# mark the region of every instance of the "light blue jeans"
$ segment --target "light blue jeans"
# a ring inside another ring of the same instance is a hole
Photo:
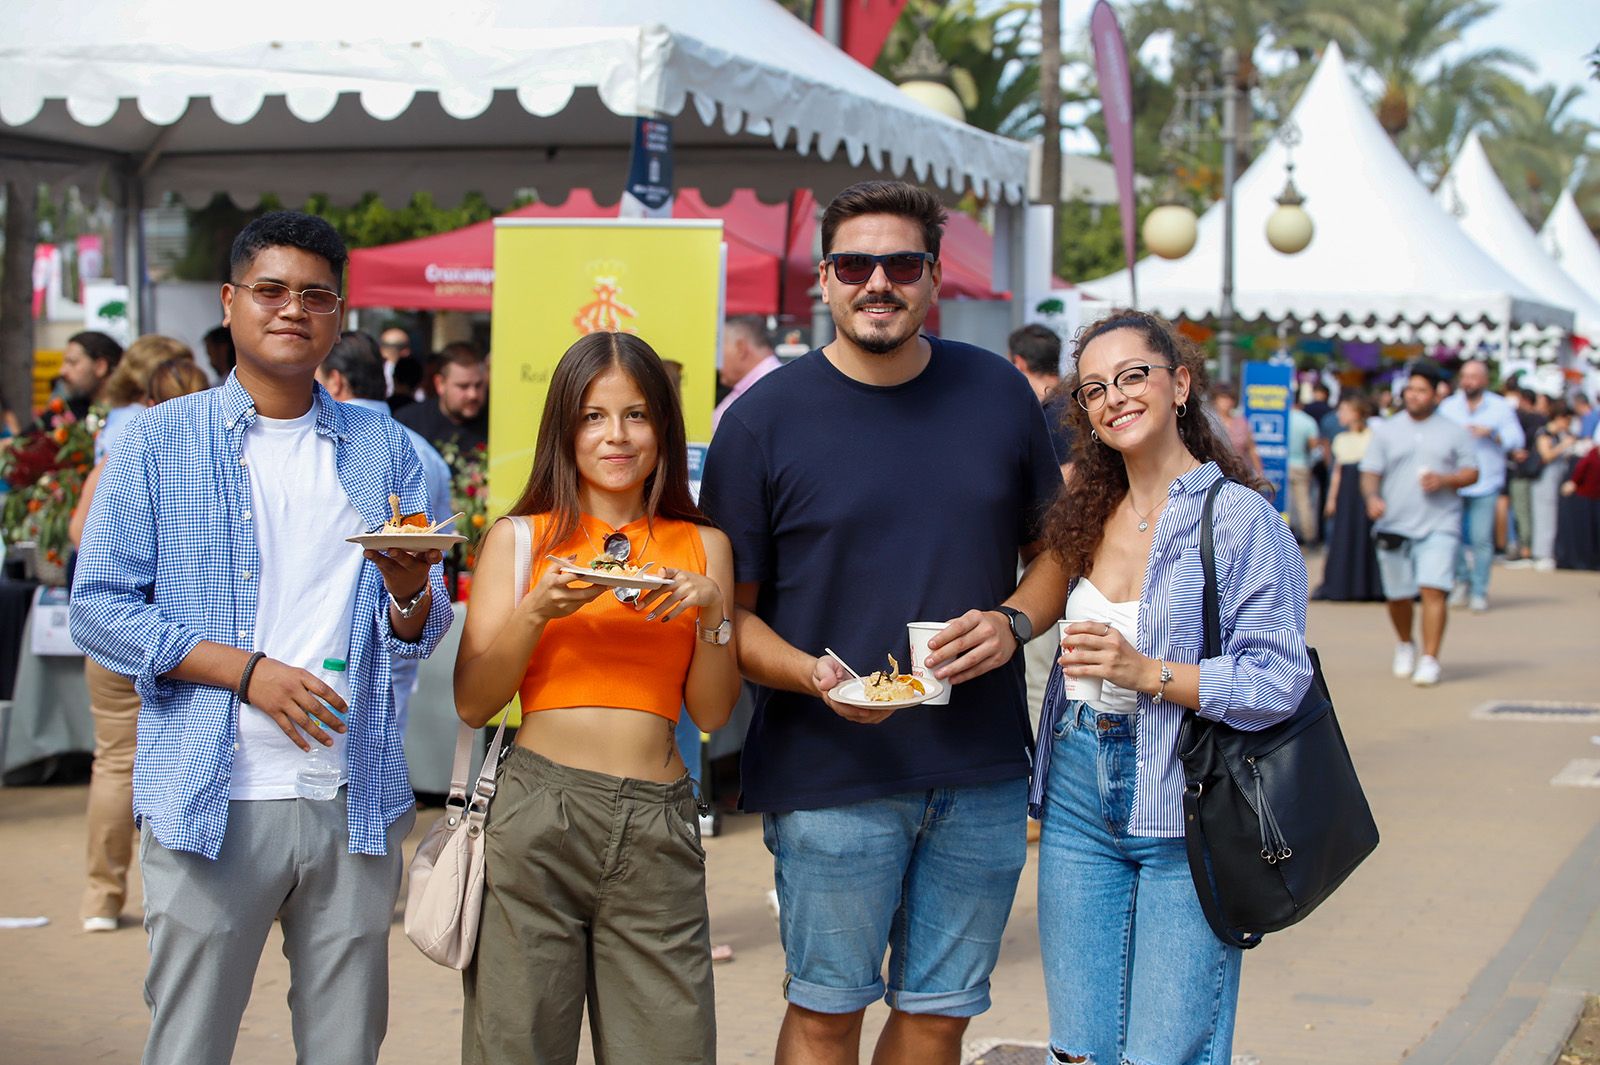
[[[1099,714],[1082,702],[1068,703],[1054,729],[1051,769],[1043,811],[1038,900],[1040,940],[1050,1024],[1052,1062],[1086,1061],[1101,1065],[1229,1065],[1243,951],[1220,943],[1206,923],[1189,874],[1183,838],[1134,837],[1126,834],[1137,782],[1136,715]]]
[[[1487,597],[1494,551],[1494,530],[1497,493],[1478,497],[1462,497],[1462,537],[1458,557],[1456,578],[1458,582],[1468,583],[1472,598]]]

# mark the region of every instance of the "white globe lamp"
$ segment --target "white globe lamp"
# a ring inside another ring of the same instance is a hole
[[[1145,245],[1153,254],[1166,259],[1179,259],[1188,254],[1195,245],[1197,237],[1197,220],[1194,212],[1184,205],[1168,203],[1158,206],[1147,216],[1141,231]]]
[[[907,96],[936,112],[962,124],[966,121],[964,107],[960,99],[951,87],[941,82],[928,80],[910,80],[899,85],[899,89]]]

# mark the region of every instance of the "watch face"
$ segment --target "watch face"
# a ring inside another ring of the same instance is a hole
[[[1000,610],[1008,617],[1012,634],[1021,642],[1025,643],[1033,639],[1032,623],[1026,614],[1014,608],[1005,607]]]

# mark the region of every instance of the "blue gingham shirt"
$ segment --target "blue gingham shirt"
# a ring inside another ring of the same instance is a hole
[[[71,630],[77,644],[108,670],[133,677],[141,702],[134,776],[134,815],[148,821],[162,846],[216,858],[224,841],[240,705],[233,690],[163,678],[204,640],[252,650],[261,566],[242,439],[257,417],[252,399],[232,374],[222,387],[162,403],[134,418],[106,463],[91,506],[78,558],[71,608]],[[387,826],[415,804],[393,711],[391,655],[418,659],[430,655],[453,618],[440,567],[432,568],[432,604],[420,639],[410,643],[396,637],[389,623],[388,595],[376,565],[366,562],[360,572],[349,649],[348,814],[350,853],[385,854]],[[315,431],[336,441],[338,474],[351,503],[373,530],[390,516],[388,495],[395,492],[407,513],[427,511],[427,493],[418,456],[400,426],[388,417],[337,403],[319,386],[314,386]],[[306,513],[303,535],[320,536],[317,513]]]
[[[1200,523],[1206,491],[1222,474],[1216,463],[1208,463],[1174,481],[1153,538],[1139,605],[1137,649],[1148,657],[1200,666],[1200,715],[1244,731],[1261,730],[1292,715],[1310,684],[1313,672],[1306,643],[1307,573],[1302,555],[1286,522],[1267,500],[1247,487],[1229,483],[1220,491],[1213,510],[1214,550],[1219,596],[1222,655],[1202,661],[1204,576],[1200,554]],[[1137,777],[1129,836],[1182,837],[1183,770],[1175,749],[1186,708],[1140,692],[1136,719]],[[1069,703],[1062,695],[1062,674],[1056,664],[1047,683],[1029,802],[1031,816],[1041,817],[1047,787],[1054,727]]]

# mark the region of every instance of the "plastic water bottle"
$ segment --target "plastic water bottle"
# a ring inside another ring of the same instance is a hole
[[[329,801],[336,797],[342,773],[341,758],[337,750],[313,741],[311,750],[307,755],[297,775],[296,792],[299,797],[319,801]],[[344,687],[347,664],[343,659],[325,659],[317,675],[325,684],[337,691]],[[344,715],[319,696],[319,700],[340,720],[344,721]]]

